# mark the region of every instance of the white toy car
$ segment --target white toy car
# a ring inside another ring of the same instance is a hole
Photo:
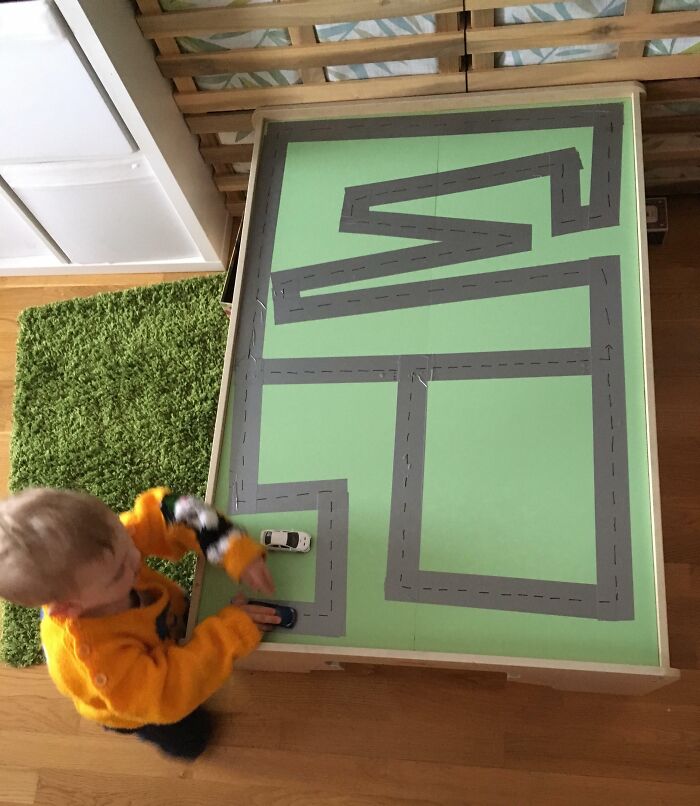
[[[278,550],[283,551],[306,552],[310,550],[311,542],[311,538],[309,534],[304,532],[281,530],[262,530],[260,537],[260,542],[267,548],[274,551]]]

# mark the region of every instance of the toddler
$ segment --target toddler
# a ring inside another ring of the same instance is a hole
[[[41,488],[27,490],[0,503],[0,597],[25,606],[42,608],[41,637],[49,672],[60,692],[71,698],[80,714],[111,729],[134,734],[157,745],[164,753],[186,759],[196,758],[204,749],[212,730],[210,715],[200,706],[228,678],[234,660],[251,652],[261,640],[261,634],[280,622],[273,609],[247,604],[242,598],[197,625],[188,643],[182,645],[189,602],[180,586],[149,568],[143,560],[150,555],[176,560],[192,549],[223,567],[233,579],[268,594],[275,591],[264,557],[264,549],[224,517],[194,497],[176,495],[166,488],[151,489],[138,497],[132,510],[117,516],[105,504],[90,495],[64,490]]]

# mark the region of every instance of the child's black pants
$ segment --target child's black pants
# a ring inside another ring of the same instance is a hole
[[[149,724],[137,729],[110,729],[123,734],[133,734],[142,740],[155,745],[166,755],[187,760],[194,760],[206,749],[213,730],[213,720],[211,714],[201,706],[178,722],[170,724]]]

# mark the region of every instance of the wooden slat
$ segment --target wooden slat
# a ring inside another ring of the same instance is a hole
[[[191,131],[196,134],[214,133],[223,132],[251,132],[253,128],[252,119],[252,111],[245,112],[202,115],[187,116],[186,121]]]
[[[681,166],[700,165],[700,134],[679,133],[660,135],[646,133],[643,138],[645,167],[665,165],[677,165]]]
[[[219,32],[249,31],[258,29],[346,22],[406,16],[428,13],[462,11],[462,4],[452,0],[294,0],[288,3],[204,9],[138,16],[138,22],[146,38],[204,35]],[[467,10],[491,9],[498,7],[530,5],[532,0],[467,0],[466,5]]]
[[[243,215],[245,208],[245,201],[230,201],[232,202],[227,202],[226,207],[231,214],[236,217],[240,217]]]
[[[224,164],[236,162],[250,162],[252,158],[253,148],[253,144],[235,144],[233,145],[221,145],[201,147],[200,152],[207,163],[214,164],[212,163]]]
[[[645,134],[695,133],[700,133],[700,115],[666,115],[668,116],[648,117],[642,117],[642,127]]]
[[[646,168],[665,166],[685,166],[689,167],[692,165],[700,166],[700,146],[694,148],[678,149],[671,148],[667,150],[645,150],[644,155],[644,162]]]
[[[459,15],[454,13],[436,15],[436,27],[437,35],[444,34],[451,35],[444,40],[447,44],[444,50],[438,50],[426,52],[425,56],[438,58],[439,73],[455,73],[460,72],[461,64],[461,58],[464,52],[463,46],[464,42],[463,32],[459,30]],[[410,38],[419,40],[436,35],[425,34]],[[412,50],[410,56],[400,56],[397,58],[421,58],[415,55],[416,51]],[[404,39],[407,37],[396,37],[396,39]]]
[[[587,45],[593,43],[646,40],[660,38],[669,38],[700,34],[700,11],[687,11],[662,14],[597,18],[498,26],[468,32],[467,44],[469,52],[474,53],[572,45]]]
[[[653,8],[654,0],[626,0],[624,15],[626,17],[634,17],[647,16],[651,15]],[[646,42],[646,38],[641,38],[637,41],[623,42],[619,45],[617,57],[622,58],[639,57],[643,55]]]
[[[175,100],[184,113],[198,113],[241,110],[271,105],[341,101],[464,92],[464,84],[462,75],[439,75],[397,77],[356,81],[337,82],[316,86],[293,86],[264,89],[242,89],[175,94]],[[633,59],[551,64],[513,67],[474,72],[470,79],[470,90],[477,91],[537,87],[625,80],[648,80],[689,77],[700,74],[700,55],[677,55]]]
[[[475,91],[483,91],[569,85],[628,80],[636,80],[641,81],[693,77],[700,74],[700,55],[675,55],[671,56],[645,57],[627,59],[533,65],[503,68],[487,71],[475,72],[470,78],[470,90]],[[523,103],[527,100],[524,94]]]
[[[647,191],[660,196],[671,196],[681,194],[691,194],[700,195],[700,180],[693,179],[687,180],[676,178],[653,177],[645,177],[645,187]],[[700,508],[697,512],[698,520],[700,520]],[[664,522],[666,523],[668,519],[664,514]]]
[[[479,42],[479,29],[488,28],[494,29],[494,9],[487,9],[485,10],[476,10],[471,13],[471,30],[467,32],[467,51],[470,52],[470,48],[474,46],[473,41],[476,36],[477,47]],[[493,52],[486,52],[482,53],[471,51],[473,55],[471,64],[472,70],[479,70],[492,69],[494,66],[494,56]],[[512,26],[501,26],[502,30]],[[506,50],[505,46],[501,46]]]
[[[273,48],[252,48],[210,53],[181,54],[157,59],[161,72],[167,77],[194,75],[213,75],[229,72],[277,69],[297,69],[400,59],[432,57],[452,57],[463,52],[463,34],[458,31],[442,33],[370,38],[357,40]]]
[[[180,54],[158,58],[159,67],[166,77],[218,74],[228,72],[307,67],[429,57],[453,58],[463,52],[463,34],[458,31],[412,35],[396,37],[378,37],[342,42],[274,48],[254,48],[212,53]],[[473,12],[472,21],[491,20],[491,26],[473,28],[468,32],[467,47],[473,58],[473,69],[485,69],[493,64],[492,54],[498,51],[587,44],[606,41],[623,42],[700,35],[700,10],[651,15],[495,26],[489,12]]]
[[[700,78],[689,78],[682,80],[664,80],[654,81],[646,85],[646,97],[644,105],[659,103],[700,101]]]
[[[444,75],[427,75],[373,79],[362,81],[348,81],[306,86],[300,85],[259,89],[242,89],[187,93],[176,93],[174,97],[183,113],[196,113],[240,110],[272,105],[382,98],[464,92],[464,77],[459,74]]]
[[[223,173],[216,176],[215,179],[217,187],[222,191],[243,191],[247,190],[249,178],[248,174],[241,174]]]
[[[162,56],[174,56],[180,53],[179,48],[173,38],[167,38],[159,37],[155,39],[155,45]],[[142,14],[149,15],[149,19],[155,19],[159,16],[162,16],[162,11],[158,0],[136,0],[137,5]],[[191,78],[184,77],[174,79],[175,86],[178,91],[185,92],[196,91],[197,87]]]

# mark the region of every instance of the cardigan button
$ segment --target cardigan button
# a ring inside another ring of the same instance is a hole
[[[99,687],[105,686],[107,682],[107,677],[102,673],[98,673],[94,678],[94,684]]]
[[[76,651],[77,656],[81,659],[83,659],[89,656],[91,650],[89,645],[85,643],[82,643],[77,646]]]

